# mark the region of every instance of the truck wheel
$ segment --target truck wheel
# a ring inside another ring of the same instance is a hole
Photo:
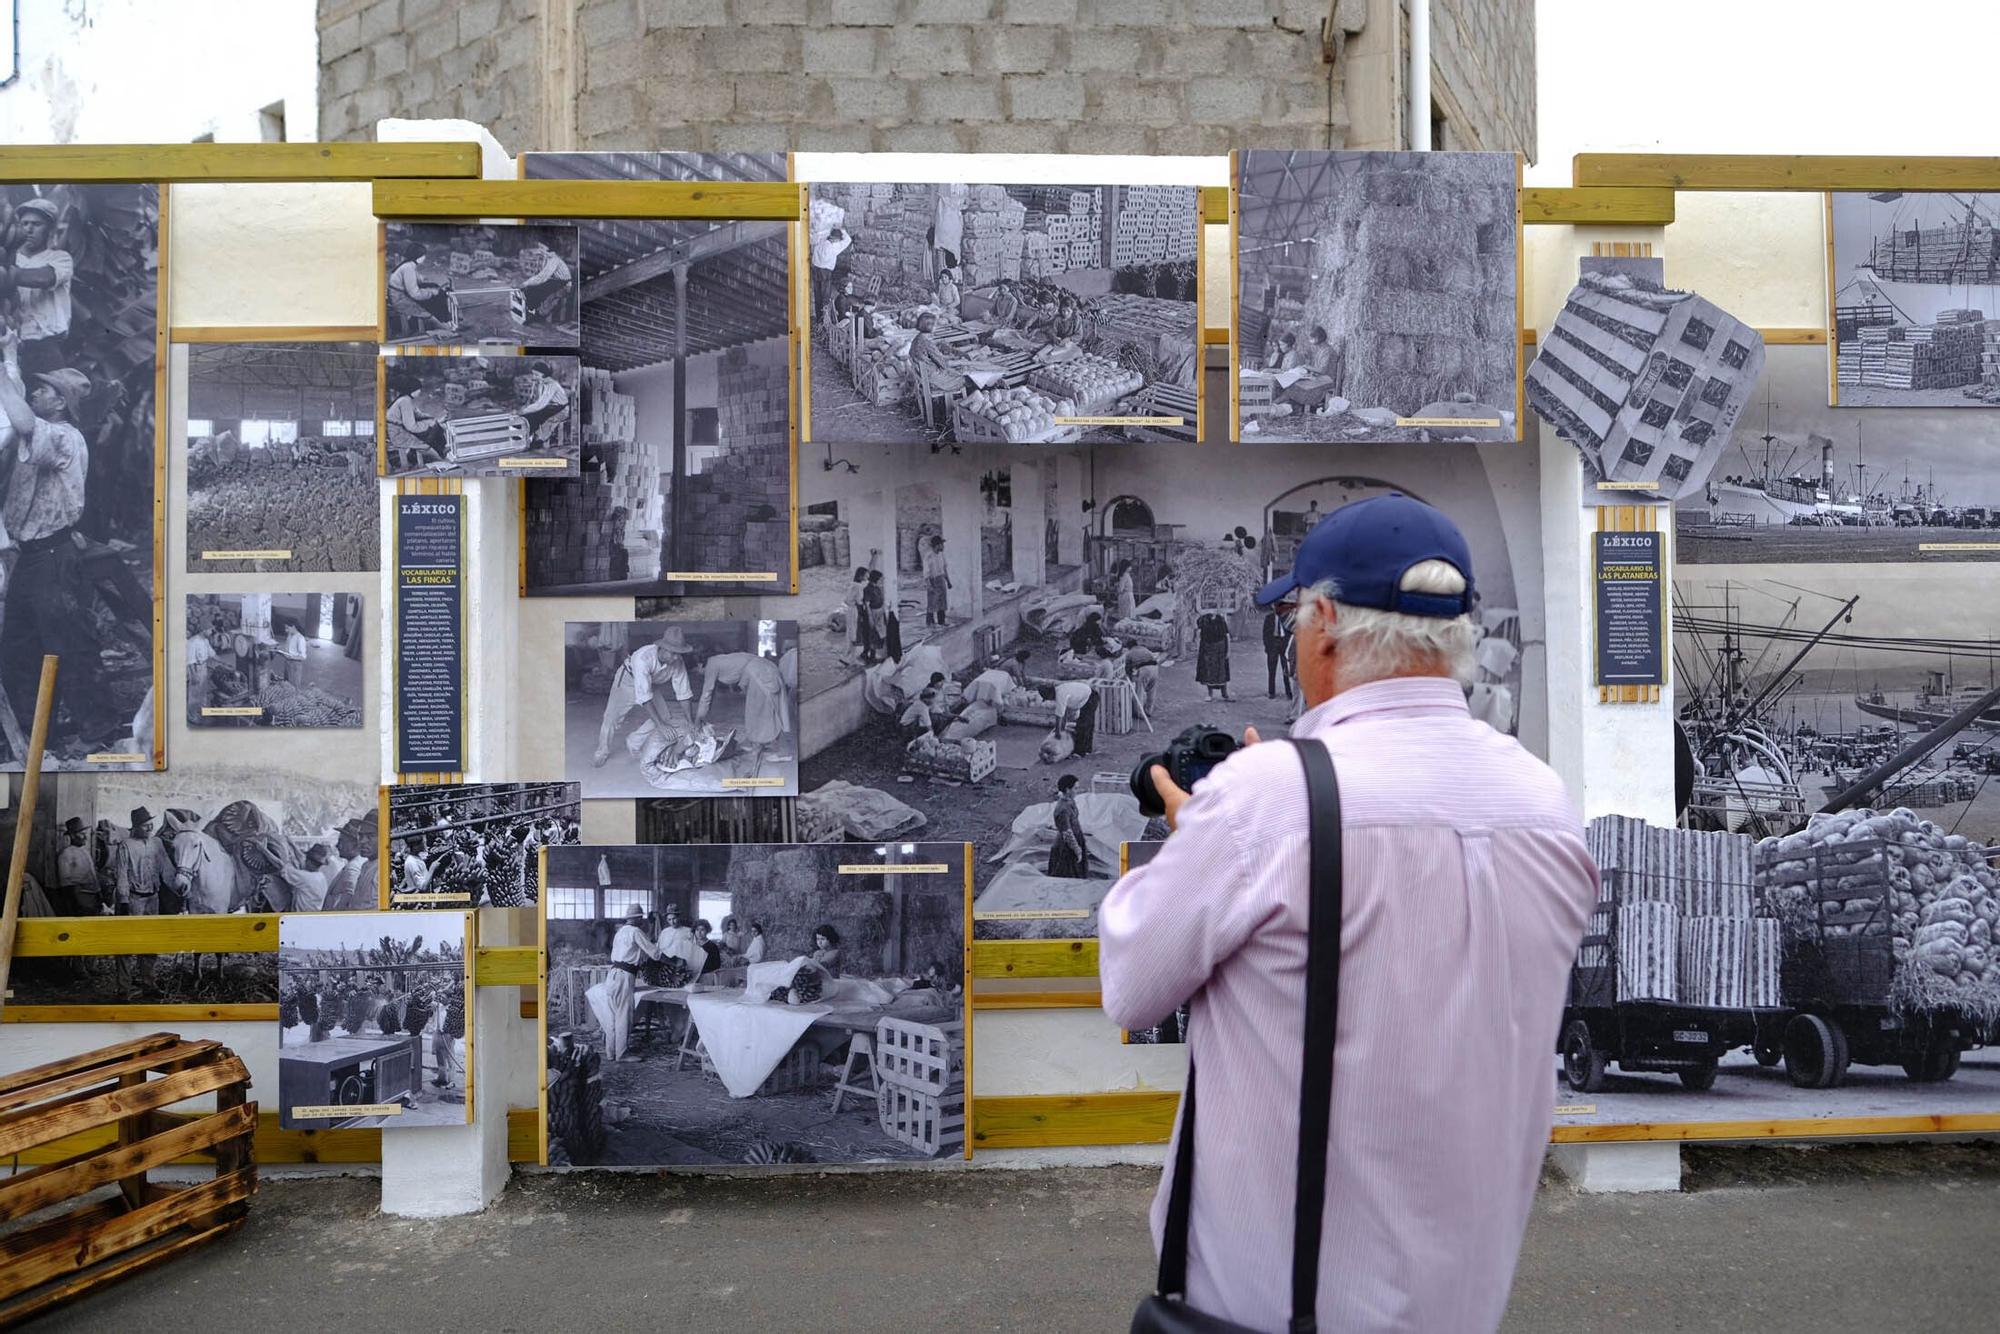
[[[1584,1020],[1576,1019],[1567,1024],[1562,1037],[1561,1054],[1564,1077],[1570,1087],[1577,1092],[1596,1092],[1602,1088],[1606,1061],[1605,1053],[1594,1045],[1588,1025]]]
[[[1765,1068],[1772,1068],[1777,1066],[1783,1058],[1783,1050],[1781,1041],[1767,1041],[1761,1038],[1753,1043],[1752,1052],[1758,1066]]]
[[[1836,1087],[1844,1078],[1849,1061],[1849,1050],[1845,1036],[1839,1026],[1818,1015],[1802,1014],[1795,1016],[1787,1026],[1784,1038],[1784,1056],[1787,1073],[1796,1087],[1820,1089]]]
[[[1706,1091],[1712,1088],[1716,1081],[1718,1072],[1718,1063],[1713,1060],[1699,1066],[1681,1068],[1677,1073],[1685,1088],[1695,1091]]]
[[[1955,1045],[1930,1047],[1918,1052],[1904,1055],[1899,1062],[1907,1077],[1916,1082],[1928,1083],[1948,1081],[1957,1071],[1961,1055]]]

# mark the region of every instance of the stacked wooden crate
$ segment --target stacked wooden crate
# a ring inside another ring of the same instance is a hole
[[[1736,1008],[1776,1003],[1778,959],[1776,921],[1756,916],[1754,841],[1746,835],[1656,827],[1631,817],[1607,816],[1590,822],[1586,842],[1601,873],[1600,900],[1590,933],[1601,934],[1615,914],[1620,1000],[1659,1000],[1688,1005]],[[1602,966],[1605,958],[1579,956],[1582,966]]]
[[[960,1051],[963,1038],[963,1023],[932,1025],[885,1017],[877,1023],[874,1057],[877,1085],[879,1123],[885,1134],[932,1158],[962,1149],[965,1142],[965,1071]]]
[[[785,571],[790,540],[790,390],[788,369],[780,357],[759,357],[751,348],[726,350],[718,367],[717,430],[726,452],[686,479],[687,495],[678,512],[683,530],[674,540],[676,567],[702,572]]]

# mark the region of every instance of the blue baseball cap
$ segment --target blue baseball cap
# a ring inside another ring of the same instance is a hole
[[[1347,504],[1320,521],[1299,544],[1291,571],[1266,584],[1255,599],[1260,606],[1270,606],[1322,581],[1331,580],[1338,586],[1340,602],[1348,605],[1421,616],[1456,617],[1470,612],[1476,600],[1469,547],[1460,531],[1442,511],[1397,492]],[[1402,591],[1398,586],[1407,570],[1433,558],[1450,563],[1466,577],[1466,592],[1449,596]]]

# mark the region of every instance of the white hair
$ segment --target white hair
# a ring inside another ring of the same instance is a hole
[[[1397,676],[1438,671],[1467,686],[1476,676],[1475,652],[1481,633],[1469,614],[1452,617],[1421,616],[1354,606],[1341,602],[1336,581],[1326,579],[1304,590],[1299,600],[1298,625],[1302,630],[1320,622],[1322,604],[1330,604],[1336,613],[1326,632],[1339,647],[1338,670],[1343,689]],[[1462,571],[1447,561],[1431,558],[1408,568],[1397,585],[1401,592],[1446,596],[1462,595],[1468,586]]]

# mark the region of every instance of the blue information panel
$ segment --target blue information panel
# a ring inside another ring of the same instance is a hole
[[[1665,643],[1663,533],[1655,532],[1598,532],[1595,536],[1595,607],[1596,683],[1600,685],[1664,685]]]
[[[404,774],[464,771],[463,495],[396,495],[396,769]]]

